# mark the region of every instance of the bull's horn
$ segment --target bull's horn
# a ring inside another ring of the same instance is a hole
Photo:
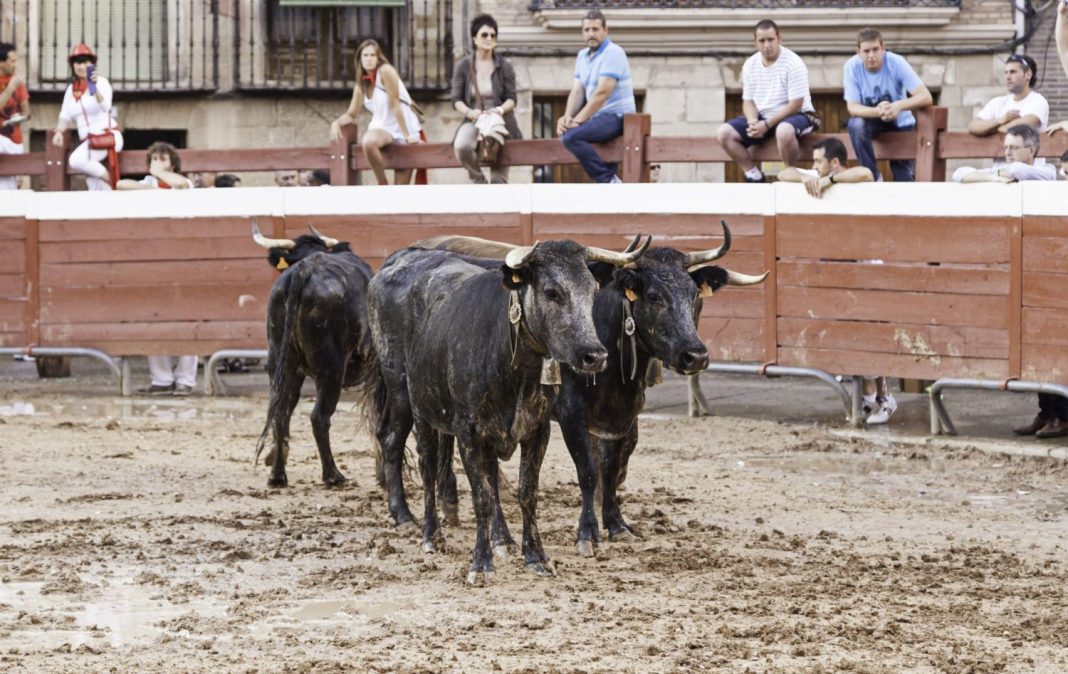
[[[629,245],[624,249],[623,253],[629,253],[633,251],[638,245],[642,238],[642,234],[637,234],[633,239]]]
[[[597,261],[604,262],[618,266],[622,266],[635,261],[643,255],[651,243],[652,236],[648,235],[642,243],[635,248],[622,253],[594,247],[587,247],[587,259],[591,261]],[[633,248],[628,245],[628,249]]]
[[[719,248],[715,249],[690,253],[688,263],[688,270],[693,271],[696,266],[715,260],[724,255],[730,249],[731,243],[731,234],[729,229],[725,220],[721,220],[724,236],[724,242]]]
[[[323,235],[319,232],[313,226],[309,224],[309,228],[311,232],[319,238],[328,248],[332,248],[338,245],[339,241],[336,239],[331,238]]]
[[[526,266],[528,260],[538,243],[536,241],[533,246],[525,246],[517,247],[508,253],[505,258],[505,264],[510,268],[515,269],[519,269]]]
[[[297,245],[294,241],[287,239],[270,239],[263,236],[259,230],[257,222],[253,218],[252,227],[252,236],[255,243],[264,248],[282,248],[288,250],[292,249]]]
[[[758,284],[764,281],[770,272],[766,270],[763,274],[757,275],[749,275],[729,270],[725,270],[727,275],[727,285],[733,285],[742,286]]]

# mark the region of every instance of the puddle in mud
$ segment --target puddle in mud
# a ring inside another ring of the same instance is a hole
[[[10,404],[0,405],[0,417],[7,416],[19,416],[24,415],[31,416],[35,414],[35,408],[32,403],[16,401]]]
[[[5,624],[10,633],[0,637],[0,650],[5,651],[14,648],[53,649],[67,643],[75,647],[85,643],[97,646],[105,644],[119,648],[152,641],[170,630],[160,623],[184,616],[219,617],[225,615],[225,607],[211,602],[195,600],[178,604],[150,597],[158,591],[149,591],[133,582],[121,583],[110,582],[105,591],[106,599],[83,601],[80,597],[62,594],[42,595],[40,591],[45,582],[0,583],[0,624]]]
[[[299,631],[307,627],[306,623],[313,622],[318,626],[326,628],[338,627],[351,632],[357,632],[369,627],[369,623],[374,620],[387,619],[400,623],[406,623],[408,615],[420,609],[415,601],[377,600],[369,598],[362,599],[322,600],[306,602],[297,608],[269,618],[249,627],[254,636],[268,637],[277,632]]]

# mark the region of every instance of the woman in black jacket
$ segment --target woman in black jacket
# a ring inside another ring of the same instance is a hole
[[[514,113],[516,105],[516,83],[515,72],[510,62],[496,52],[497,24],[491,15],[483,14],[474,18],[471,24],[471,34],[475,50],[456,64],[452,81],[452,100],[455,108],[465,118],[454,139],[454,154],[467,171],[473,183],[484,184],[488,181],[481,169],[476,150],[479,133],[474,123],[483,115],[497,113],[503,118],[511,141],[522,138]],[[507,183],[507,168],[491,166],[491,183]]]

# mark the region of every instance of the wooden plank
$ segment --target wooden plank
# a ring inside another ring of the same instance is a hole
[[[1055,346],[1025,343],[1023,346],[1021,380],[1068,384],[1068,354],[1062,346]]]
[[[0,329],[0,347],[25,347],[28,345],[25,341],[25,331],[11,332],[6,332]]]
[[[164,217],[153,217],[122,219],[40,221],[40,241],[45,242],[113,242],[119,240],[132,240],[136,241],[199,238],[232,238],[243,237],[248,243],[252,243],[251,234],[252,217],[236,217],[222,216],[172,219]],[[270,232],[269,225],[265,218],[258,218],[261,231]]]
[[[836,262],[809,260],[784,260],[779,262],[777,270],[779,284],[783,286],[920,291],[976,295],[1009,295],[1009,272],[1007,267],[941,265],[937,266],[920,263],[894,263],[878,265],[868,263]]]
[[[889,321],[925,325],[967,326],[1006,329],[1009,313],[1007,297],[859,290],[843,290],[779,286],[779,315],[785,317],[864,321]]]
[[[534,213],[534,230],[540,238],[556,238],[577,232],[589,232],[608,233],[623,236],[632,236],[640,232],[654,233],[654,242],[660,245],[671,245],[682,250],[694,250],[718,247],[722,242],[721,218],[726,220],[733,236],[732,250],[736,249],[741,239],[763,236],[764,216],[748,214],[696,214],[630,213],[623,215],[616,213],[595,214]]]
[[[699,324],[698,333],[708,349],[710,359],[728,361],[763,361],[765,340],[763,320],[736,318],[702,318]]]
[[[42,327],[41,336],[43,344],[113,341],[219,341],[252,341],[266,345],[266,321],[264,320],[199,322],[195,321],[76,323],[47,324]]]
[[[212,282],[221,284],[236,283],[242,284],[261,283],[269,287],[277,276],[277,272],[266,262],[266,250],[262,258],[233,260],[191,260],[156,262],[90,262],[40,265],[40,282],[54,290],[66,287],[133,286],[181,284],[193,280],[202,283]]]
[[[765,362],[770,362],[775,360],[777,354],[778,334],[777,318],[778,314],[778,285],[777,220],[775,216],[768,216],[765,220],[765,229],[763,258],[761,266],[772,272],[762,284],[764,291],[764,321],[763,325],[764,339],[764,348],[760,359]]]
[[[1024,272],[1023,278],[1022,305],[1029,307],[1041,307],[1063,309],[1068,309],[1068,274],[1061,274],[1041,272]]]
[[[233,339],[235,340],[215,340],[193,341],[172,340],[154,341],[109,341],[105,340],[84,342],[57,342],[48,346],[74,346],[98,349],[113,356],[170,355],[192,354],[190,355],[206,356],[223,349],[266,349],[265,343],[249,340]]]
[[[7,273],[13,273],[24,274],[26,270],[26,244],[24,239],[9,239],[0,241],[0,267]]]
[[[26,299],[27,284],[25,276],[20,274],[5,274],[0,274],[0,298],[11,299]]]
[[[1068,238],[1025,236],[1023,240],[1023,269],[1027,272],[1043,272],[1068,273]]]
[[[20,241],[24,240],[27,221],[22,218],[16,218],[4,217],[0,219],[0,242],[12,239]]]
[[[1009,331],[1009,377],[1018,377],[1021,369],[1021,341],[1022,319],[1021,314],[1022,304],[1023,262],[1022,221],[1013,219],[1012,224],[1011,238],[1010,289],[1008,301],[1008,307],[1009,313],[1007,326]]]
[[[922,379],[936,379],[947,376],[986,379],[1005,379],[1008,373],[1007,360],[995,359],[944,357],[921,357],[898,354],[880,354],[862,351],[805,349],[790,347],[780,347],[778,351],[778,363],[785,366],[806,367],[821,369],[832,373],[861,375],[870,377],[881,376]]]
[[[330,146],[317,147],[236,149],[220,150],[185,149],[181,151],[182,168],[186,172],[210,171],[215,172],[258,171],[268,171],[288,169],[330,169]],[[123,175],[145,175],[147,172],[145,151],[139,150],[130,150],[119,153],[120,169]],[[68,169],[68,173],[74,172]]]
[[[966,159],[999,157],[1003,156],[1003,136],[998,134],[982,137],[978,137],[966,132],[942,132],[939,136],[939,147],[938,156],[943,159]],[[1047,157],[1060,157],[1068,148],[1068,138],[1063,134],[1057,134],[1051,137],[1043,136],[1040,151],[1040,156]]]
[[[46,170],[46,161],[44,152],[34,152],[17,155],[7,154],[3,155],[3,160],[0,164],[0,176],[43,175]]]
[[[221,287],[217,284],[191,284],[183,286],[123,287],[115,288],[67,288],[55,293],[49,288],[42,288],[40,317],[41,323],[98,322],[200,320],[257,320],[266,315],[269,288],[261,284],[230,284]]]
[[[25,333],[26,327],[26,320],[25,313],[27,302],[26,300],[18,299],[0,298],[0,332],[15,333]]]
[[[1022,341],[1025,346],[1029,344],[1068,347],[1068,311],[1063,310],[1028,307],[1024,307],[1022,313]]]
[[[924,357],[931,356],[997,359],[1007,359],[1009,355],[1009,336],[1006,330],[986,328],[939,326],[898,323],[848,321],[844,322],[816,320],[803,318],[779,318],[778,323],[779,344],[786,347],[808,348],[826,350],[838,349],[878,353],[895,353]]]
[[[139,261],[212,260],[261,258],[263,250],[252,241],[251,235],[237,237],[213,238],[177,238],[161,240],[124,240],[107,242],[97,241],[74,243],[61,242],[43,243],[40,250],[40,260],[42,264],[52,264],[101,261]]]
[[[885,261],[1002,264],[1010,263],[1010,223],[1003,218],[904,218],[887,216],[837,215],[791,215],[778,214],[777,219],[777,233],[778,253],[781,258],[797,257],[823,259],[880,259]]]
[[[663,163],[682,162],[729,162],[733,161],[714,136],[650,136],[646,142],[646,161]],[[875,142],[875,153],[881,159],[913,159],[916,155],[917,135],[914,131],[880,135]],[[804,161],[812,161],[812,147],[819,141],[833,137],[842,141],[846,148],[850,159],[856,159],[847,133],[819,133],[806,135],[800,142],[800,158]],[[766,142],[751,150],[755,159],[763,161],[781,161],[777,146],[772,142]]]
[[[39,337],[40,307],[40,280],[39,276],[40,260],[39,221],[35,220],[30,220],[26,222],[25,259],[26,294],[27,300],[25,309],[26,327],[26,344],[37,344]]]
[[[1023,230],[1025,239],[1033,237],[1068,238],[1068,218],[1061,216],[1041,216],[1025,215],[1023,219],[1024,230]],[[1064,137],[1068,138],[1068,134]]]
[[[623,119],[623,154],[619,173],[622,182],[629,183],[649,182],[649,173],[648,164],[644,161],[645,141],[649,136],[651,128],[651,116],[647,114],[626,114]]]
[[[722,318],[741,318],[764,319],[765,289],[760,286],[744,287],[730,287],[719,290],[712,297],[704,299],[700,320]]]
[[[424,143],[416,145],[402,145],[392,144],[383,149],[383,163],[386,169],[403,168],[457,168],[461,166],[455,157],[451,143]],[[508,141],[502,149],[498,162],[504,166],[577,164],[578,160],[556,139]],[[621,162],[623,154],[623,141],[621,137],[607,143],[593,144],[599,155],[607,162]],[[353,160],[358,171],[371,169],[362,150],[358,144],[353,149]],[[300,165],[293,164],[289,169]]]

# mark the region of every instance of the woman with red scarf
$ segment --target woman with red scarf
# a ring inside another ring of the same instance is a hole
[[[338,140],[341,136],[340,126],[353,123],[361,105],[371,113],[372,117],[362,141],[364,153],[380,185],[389,184],[386,178],[381,149],[392,143],[418,143],[426,140],[421,128],[418,108],[413,102],[397,71],[389,62],[378,43],[371,38],[361,43],[356,52],[356,85],[350,105],[346,112],[331,124],[331,137]],[[411,177],[411,170],[395,170],[395,184],[409,184]],[[416,183],[425,182],[425,171],[421,171],[422,179],[418,175]]]
[[[123,137],[112,118],[112,89],[106,78],[99,76],[95,69],[97,57],[86,44],[78,44],[72,50],[68,58],[72,73],[71,83],[66,90],[52,142],[57,146],[62,146],[64,134],[71,124],[76,124],[81,142],[70,155],[68,162],[72,169],[87,176],[87,186],[90,191],[106,191],[114,188],[118,180],[117,152],[123,148]],[[105,168],[100,162],[108,159],[109,168]]]

